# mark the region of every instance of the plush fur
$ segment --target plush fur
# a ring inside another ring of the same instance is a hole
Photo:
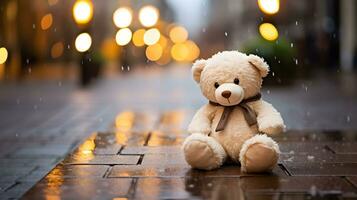
[[[254,96],[259,93],[262,83],[262,78],[266,76],[269,71],[269,67],[262,58],[254,55],[248,55],[235,51],[224,51],[217,54],[206,60],[199,60],[194,63],[192,70],[194,80],[199,84],[202,94],[210,101],[218,103],[225,106],[237,105],[244,99]],[[270,148],[278,155],[279,151],[276,143],[271,143],[272,139],[265,135],[257,137],[257,134],[263,134],[272,135],[282,132],[285,127],[283,120],[279,112],[270,104],[261,99],[247,104],[257,113],[257,124],[252,126],[248,125],[240,108],[235,108],[230,115],[228,122],[223,131],[215,132],[215,130],[222,114],[224,106],[214,106],[208,103],[199,109],[193,118],[189,126],[188,131],[195,135],[200,134],[213,139],[222,146],[227,156],[232,160],[238,163],[243,155],[252,144],[248,145],[247,141],[254,141],[253,137],[259,138],[254,143],[264,143],[261,138],[265,137],[270,139],[265,139],[264,148],[254,148],[259,151],[266,147]],[[185,148],[191,140],[197,140],[196,136],[187,138],[183,145],[185,156],[191,156],[187,152],[194,152],[195,147]],[[188,163],[195,168],[200,168],[202,160],[193,161],[189,159],[185,159],[192,161]],[[216,149],[217,145],[210,142],[205,143],[212,149]],[[228,98],[223,96],[223,91],[229,91],[230,95]],[[205,169],[212,169],[220,166],[213,166],[211,167],[205,167]],[[245,171],[250,171],[244,167],[244,160],[242,164]],[[271,169],[271,166],[267,167],[263,171]],[[268,163],[271,158],[266,158]],[[217,155],[213,157],[219,157],[222,155]]]

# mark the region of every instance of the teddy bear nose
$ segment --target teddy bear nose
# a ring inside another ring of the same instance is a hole
[[[225,91],[223,91],[221,95],[226,98],[229,98],[231,96],[231,92],[227,90]]]

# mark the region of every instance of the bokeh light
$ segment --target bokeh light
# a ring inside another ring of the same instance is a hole
[[[189,53],[186,58],[185,60],[189,62],[191,62],[195,60],[199,57],[200,53],[200,50],[198,46],[192,41],[189,40],[184,43],[189,51]]]
[[[48,4],[51,6],[53,6],[57,4],[58,2],[58,0],[48,0]]]
[[[132,33],[130,29],[128,28],[122,28],[124,29],[120,29],[116,34],[116,43],[121,46],[127,45],[130,41],[132,37]]]
[[[278,0],[258,0],[258,5],[259,7],[264,13],[272,15],[272,14],[276,14],[279,10],[280,6],[280,1]]]
[[[272,24],[270,23],[264,23],[259,26],[259,31],[262,37],[267,40],[269,41],[273,41],[277,39],[279,35],[278,32],[277,28]]]
[[[152,28],[148,30],[147,30],[144,35],[144,43],[147,45],[152,45],[158,42],[160,38],[160,31],[156,28]]]
[[[142,25],[146,27],[150,27],[155,25],[157,22],[159,18],[159,11],[156,7],[148,5],[141,8],[139,12],[139,20]]]
[[[187,57],[189,53],[189,49],[187,47],[184,43],[177,43],[179,44],[174,44],[171,49],[171,56],[172,56],[174,60],[179,61],[185,61],[185,60]]]
[[[114,60],[119,56],[120,52],[120,48],[116,43],[115,39],[111,38],[106,38],[108,39],[105,39],[101,46],[101,52],[105,59],[110,60]]]
[[[8,52],[6,48],[5,47],[1,47],[0,50],[0,64],[4,64],[6,61],[8,57]]]
[[[50,28],[52,26],[53,20],[52,14],[46,14],[46,15],[42,17],[41,22],[41,26],[42,30],[46,30]]]
[[[138,29],[138,30],[134,32],[133,37],[133,42],[135,46],[140,47],[145,45],[144,40],[145,29]]]
[[[156,61],[160,59],[162,55],[163,51],[163,49],[160,44],[157,43],[157,44],[152,45],[147,47],[145,53],[146,53],[146,57],[150,60],[152,61]]]
[[[76,22],[76,23],[81,24],[86,24],[92,19],[93,15],[93,5],[91,1],[89,0],[77,0],[73,7],[73,15]]]
[[[54,44],[51,49],[51,57],[53,58],[57,58],[61,56],[63,54],[64,46],[62,42],[58,42]]]
[[[77,51],[81,52],[85,52],[86,51],[90,48],[92,43],[92,39],[90,35],[87,33],[82,33],[78,35],[75,41],[75,46],[77,50]]]
[[[127,27],[131,24],[132,20],[132,10],[130,8],[126,7],[121,7],[116,10],[113,15],[113,21],[115,25],[119,28],[123,28]]]
[[[176,26],[172,28],[169,33],[170,39],[175,43],[180,43],[186,41],[188,37],[188,33],[186,29],[184,27],[180,26]]]

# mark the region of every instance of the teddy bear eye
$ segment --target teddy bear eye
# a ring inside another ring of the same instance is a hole
[[[217,88],[219,87],[219,83],[217,82],[215,82],[214,87]]]
[[[236,78],[234,79],[234,83],[238,85],[239,84],[239,80],[240,79]]]

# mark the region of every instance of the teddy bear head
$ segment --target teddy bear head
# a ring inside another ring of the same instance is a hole
[[[210,58],[206,60],[198,60],[193,64],[192,71],[194,79],[199,85],[204,96],[209,100],[224,106],[231,106],[239,104],[244,99],[257,95],[260,91],[262,83],[262,78],[267,76],[270,67],[265,63],[263,59],[255,55],[248,55],[235,51],[223,51],[225,52],[220,52],[214,55]]]

